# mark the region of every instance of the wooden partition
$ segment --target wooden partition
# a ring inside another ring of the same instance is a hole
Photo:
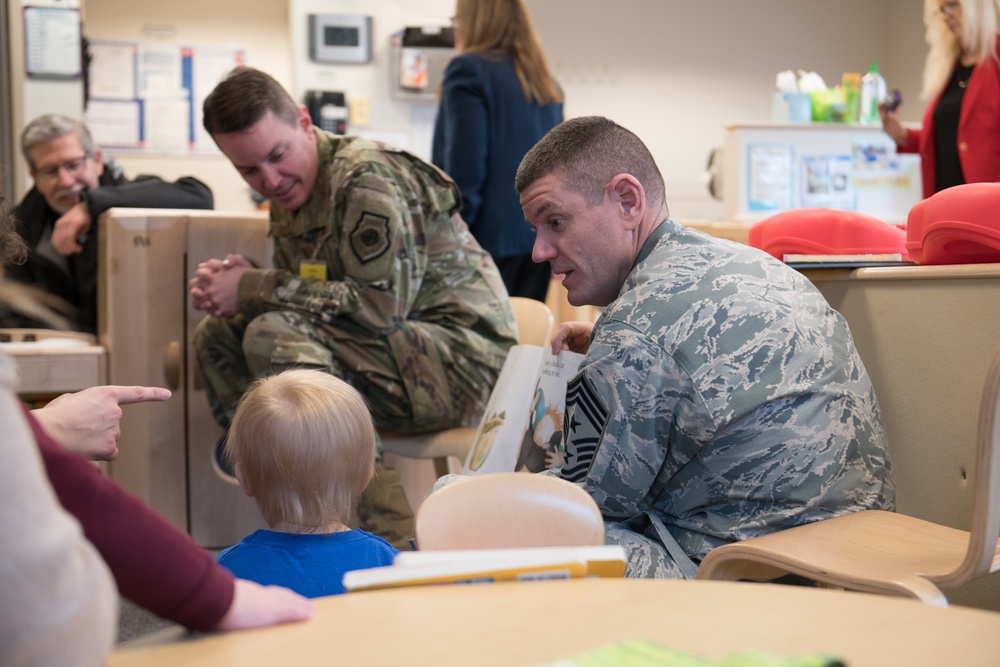
[[[108,383],[166,386],[174,393],[170,401],[129,406],[123,410],[120,457],[109,466],[113,478],[207,548],[231,545],[263,523],[252,500],[244,496],[238,486],[222,478],[212,469],[211,452],[221,432],[210,415],[190,343],[195,326],[204,314],[191,308],[186,285],[198,262],[237,251],[263,266],[270,262],[266,215],[177,210],[110,209],[100,219],[98,340],[108,353]]]

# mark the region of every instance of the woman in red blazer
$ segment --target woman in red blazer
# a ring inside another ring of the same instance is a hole
[[[896,110],[889,110],[880,105],[883,128],[897,144],[900,152],[920,154],[924,198],[950,186],[976,182],[1000,182],[1000,63],[998,59],[1000,16],[1000,0],[925,0],[926,38],[930,48],[924,73],[924,85],[921,98],[930,101],[924,115],[921,129],[902,127]]]

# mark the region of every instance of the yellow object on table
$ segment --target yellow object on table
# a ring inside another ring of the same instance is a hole
[[[844,667],[843,661],[830,655],[819,653],[802,656],[783,656],[761,651],[749,651],[732,654],[719,659],[704,658],[654,642],[640,639],[621,642],[590,651],[562,660],[558,660],[538,667]]]

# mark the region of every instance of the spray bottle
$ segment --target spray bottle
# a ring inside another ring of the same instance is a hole
[[[863,124],[875,124],[880,123],[878,105],[886,96],[886,84],[884,79],[879,73],[878,67],[874,57],[870,64],[869,72],[862,77],[861,82],[859,113],[859,122]]]

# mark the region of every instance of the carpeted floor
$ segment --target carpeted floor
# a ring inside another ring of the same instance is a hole
[[[118,639],[119,643],[139,638],[144,636],[176,625],[175,623],[163,619],[133,604],[124,598],[120,598],[120,609]]]
[[[177,626],[174,622],[163,619],[132,603],[124,598],[120,598],[120,609],[119,620],[118,643],[136,639],[167,628]],[[221,549],[207,549],[213,556],[217,556]]]

